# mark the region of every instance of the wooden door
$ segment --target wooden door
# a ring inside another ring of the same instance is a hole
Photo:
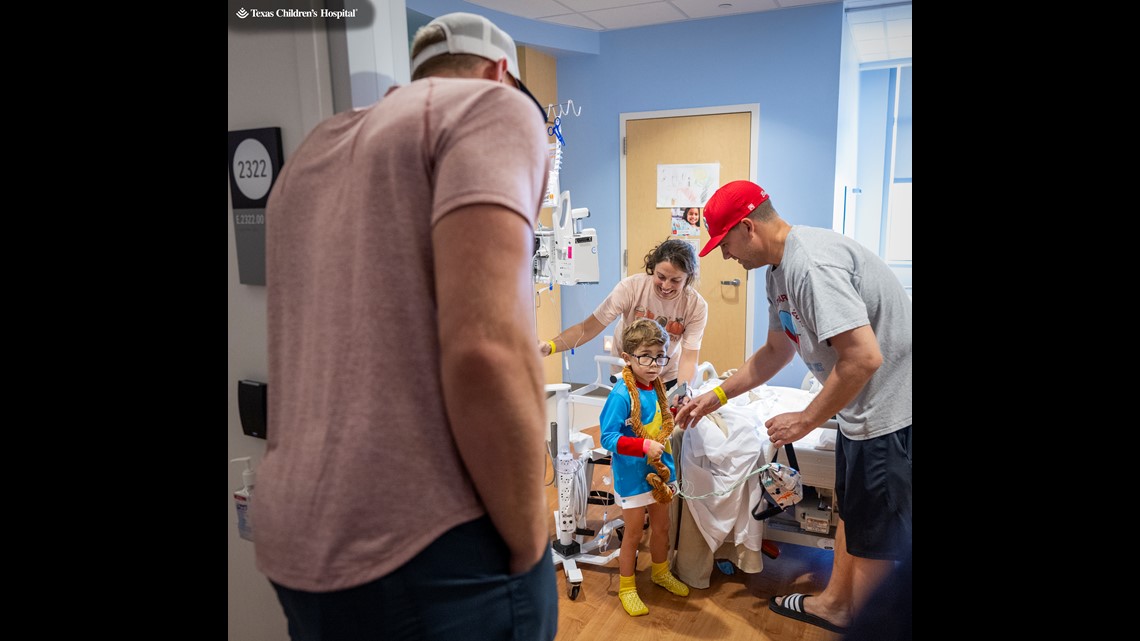
[[[719,164],[719,183],[712,189],[731,181],[750,178],[750,167],[753,112],[746,112],[636,119],[626,120],[625,197],[625,276],[643,271],[644,257],[655,245],[673,236],[671,220],[672,209],[657,209],[657,165],[662,164]],[[699,259],[699,277],[697,290],[709,304],[708,320],[700,352],[700,362],[710,361],[718,372],[741,366],[747,357],[748,273],[737,262],[724,260],[719,249]],[[709,233],[703,226],[703,209],[697,252],[709,240]]]

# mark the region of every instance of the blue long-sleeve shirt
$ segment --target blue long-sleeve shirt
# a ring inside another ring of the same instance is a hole
[[[647,474],[655,471],[644,455],[636,456],[625,455],[618,452],[618,440],[623,436],[638,438],[626,421],[630,418],[631,400],[628,388],[619,380],[607,398],[599,417],[602,446],[612,453],[612,465],[616,491],[620,496],[629,497],[652,491],[652,487],[646,479]],[[642,424],[648,436],[656,436],[661,428],[662,418],[658,407],[656,391],[652,389],[644,390],[639,388]],[[670,470],[670,482],[676,480],[676,470],[669,442],[665,441],[661,460]]]

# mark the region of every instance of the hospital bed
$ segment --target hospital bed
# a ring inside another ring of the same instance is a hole
[[[764,421],[778,413],[802,410],[819,390],[810,374],[799,388],[762,385],[732,399],[727,405],[684,432],[673,448],[678,462],[682,501],[674,522],[675,536],[671,541],[674,573],[690,587],[707,588],[714,561],[724,560],[748,574],[763,570],[763,540],[833,549],[837,516],[834,507],[834,443],[838,424],[832,419],[792,445],[795,462],[790,462],[787,448],[776,449],[768,440]],[[755,472],[772,460],[799,470],[803,486],[803,498],[798,504],[758,521],[754,517],[771,504],[766,503]],[[722,379],[707,361],[699,367],[694,395],[713,389]],[[716,489],[725,494],[694,498],[706,495]]]
[[[710,535],[703,507],[683,497],[703,494],[693,480],[722,472],[714,467],[718,458],[686,456],[686,448],[703,451],[700,436],[719,427],[707,416],[688,430],[674,430],[670,443],[677,465],[681,496],[671,504],[670,549],[674,552],[673,572],[690,587],[707,588],[714,560],[727,560],[744,572],[754,573],[763,570],[762,541],[766,540],[833,549],[837,519],[834,508],[834,420],[811,432],[792,447],[804,486],[804,498],[798,504],[758,522],[750,516],[763,510],[756,475],[716,501],[751,518],[739,520],[742,526]],[[556,400],[556,420],[551,423],[548,443],[558,485],[559,508],[554,513],[556,537],[552,544],[554,565],[562,564],[566,573],[569,599],[577,598],[583,578],[578,564],[605,565],[618,556],[624,524],[621,518],[605,521],[596,532],[584,526],[587,505],[613,505],[613,494],[593,487],[594,467],[610,465],[610,452],[594,445],[593,436],[572,428],[570,414],[573,405],[602,406],[607,398],[594,392],[609,392],[616,381],[611,368],[624,366],[622,359],[600,354],[595,359],[597,371],[595,382],[572,391],[567,383],[545,385]],[[812,398],[810,373],[800,389],[763,385],[728,402],[734,407],[713,413],[719,415],[751,409],[766,409],[774,413],[801,410]],[[735,426],[747,450],[733,459],[737,473],[749,474],[773,459],[789,465],[785,449],[777,455],[767,438],[760,412],[755,419],[744,419]],[[698,367],[695,395],[713,388],[722,378],[707,361]]]

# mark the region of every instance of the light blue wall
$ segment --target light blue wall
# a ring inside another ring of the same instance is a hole
[[[839,3],[601,33],[599,55],[565,55],[558,57],[558,95],[561,102],[572,98],[582,115],[563,119],[565,141],[560,188],[570,190],[574,207],[589,207],[592,216],[584,222],[599,234],[600,284],[561,287],[563,326],[573,325],[591,313],[620,279],[620,117],[621,113],[755,103],[759,104],[759,150],[756,158],[758,182],[770,193],[776,210],[791,223],[831,228],[833,216],[843,6]],[[601,337],[579,349],[563,379],[577,383],[594,380],[593,355],[602,353]],[[756,349],[766,340],[768,326],[762,268],[752,275],[758,280],[754,332]],[[798,358],[770,383],[798,387],[806,370]],[[742,363],[715,363],[720,371]],[[638,269],[638,258],[630,257],[630,272]]]
[[[597,307],[620,278],[620,118],[623,113],[744,104],[759,104],[759,148],[754,159],[759,183],[770,193],[776,210],[790,223],[833,228],[837,182],[853,179],[850,159],[837,158],[837,145],[849,151],[854,142],[848,114],[841,129],[839,109],[851,107],[854,67],[847,56],[854,49],[846,38],[842,2],[632,29],[598,32],[553,25],[496,12],[460,0],[405,0],[408,8],[433,16],[460,10],[484,15],[506,30],[516,41],[549,53],[557,59],[559,100],[572,99],[582,115],[563,119],[565,144],[560,186],[571,191],[573,207],[588,207],[592,215],[582,223],[599,231],[600,284],[561,287],[563,327],[579,322]],[[595,379],[594,355],[603,353],[601,336],[575,350],[563,380],[586,383]],[[757,287],[754,330],[755,350],[766,340],[768,325],[762,269],[754,271]],[[807,370],[798,357],[770,383],[798,387]],[[721,371],[743,363],[715,363]],[[630,271],[638,269],[640,258],[630,258]]]

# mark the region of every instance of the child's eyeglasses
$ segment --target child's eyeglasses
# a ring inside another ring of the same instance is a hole
[[[637,359],[640,365],[647,367],[651,365],[655,362],[660,366],[665,367],[668,363],[671,357],[664,355],[656,357],[646,354],[634,355]]]

